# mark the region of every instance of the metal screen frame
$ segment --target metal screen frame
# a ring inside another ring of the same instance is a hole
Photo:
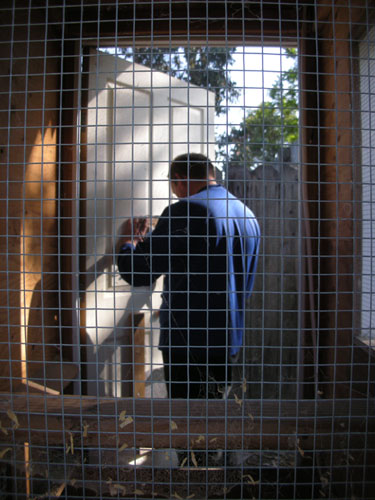
[[[372,25],[375,13],[370,1],[307,1],[217,2],[49,1],[47,5],[22,0],[3,3],[2,59],[8,66],[2,77],[3,112],[1,139],[7,151],[1,151],[5,175],[0,178],[5,261],[2,311],[3,345],[0,412],[0,486],[6,498],[39,498],[45,490],[50,497],[82,498],[91,493],[97,498],[210,498],[222,494],[224,498],[327,498],[374,498],[374,352],[355,335],[358,330],[360,282],[361,230],[357,206],[361,201],[358,154],[361,126],[351,103],[358,103],[357,45]],[[242,399],[190,401],[82,396],[87,384],[80,372],[65,374],[67,368],[85,361],[74,346],[79,344],[85,313],[84,301],[77,305],[82,287],[78,270],[82,268],[82,220],[86,215],[82,202],[86,195],[80,175],[86,131],[81,120],[87,81],[84,61],[88,45],[130,44],[136,46],[173,46],[186,42],[194,44],[244,46],[254,43],[298,46],[300,75],[300,170],[299,229],[303,234],[298,271],[300,280],[298,370],[299,386],[294,399]],[[18,386],[28,377],[25,369],[27,356],[26,331],[33,332],[28,316],[31,310],[47,312],[36,324],[43,338],[38,361],[42,366],[42,385],[48,386],[47,366],[54,347],[51,332],[58,331],[57,389],[34,392],[32,385]],[[168,467],[164,476],[155,456],[148,470],[134,468],[124,473],[122,454],[126,448],[132,449],[136,461],[139,449],[159,449],[164,454],[174,449],[187,449],[193,462],[186,467]],[[221,449],[254,454],[254,463],[225,461],[218,473],[197,466],[195,455]],[[30,164],[41,166],[39,185],[47,190],[52,163],[60,166],[53,196],[32,195],[31,187],[38,182],[29,176],[29,148],[42,151]],[[39,304],[33,306],[30,301],[30,275],[41,275]],[[30,218],[40,222],[39,233],[30,233],[30,221],[26,214],[38,200],[41,206]],[[57,293],[58,319],[51,327],[49,298]],[[49,251],[57,263],[53,273],[57,281],[49,285]],[[25,332],[18,344],[13,334],[18,325],[13,312],[21,311],[18,327]],[[26,258],[34,253],[29,242],[39,241],[35,268]],[[65,376],[75,381],[65,393],[62,386]],[[56,237],[55,247],[48,247],[48,236]],[[44,132],[38,142],[32,134],[40,130]],[[56,221],[56,233],[48,225],[49,219]],[[57,203],[47,216],[49,200]],[[41,116],[28,123],[36,110]],[[58,132],[49,136],[50,125]],[[11,220],[20,225],[13,231]],[[11,293],[19,293],[19,304]],[[38,66],[27,65],[30,58]],[[20,346],[21,358],[14,350]]]

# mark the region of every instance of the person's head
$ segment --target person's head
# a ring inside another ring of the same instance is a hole
[[[173,192],[179,197],[185,197],[188,195],[192,195],[207,184],[215,182],[215,170],[210,160],[205,155],[198,153],[188,153],[177,156],[172,162],[170,168],[170,179]]]

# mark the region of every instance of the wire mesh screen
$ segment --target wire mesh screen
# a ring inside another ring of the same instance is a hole
[[[373,203],[375,55],[374,4],[369,0],[170,1],[3,0],[0,7],[0,138],[0,251],[0,498],[237,498],[331,498],[352,499],[375,498],[374,389],[374,212]]]

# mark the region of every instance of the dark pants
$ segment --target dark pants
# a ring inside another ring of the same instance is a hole
[[[214,398],[218,399],[222,398],[227,384],[230,383],[231,376],[230,367],[226,358],[226,350],[223,349],[222,355],[217,356],[213,359],[210,359],[208,363],[204,361],[202,355],[191,353],[187,349],[175,348],[162,350],[164,366],[164,374],[169,398],[181,398],[185,399],[190,398]]]

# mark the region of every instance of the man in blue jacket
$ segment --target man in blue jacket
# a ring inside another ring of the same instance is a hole
[[[260,240],[260,231],[256,218],[249,208],[216,182],[214,167],[204,155],[192,153],[176,157],[170,168],[171,191],[180,199],[163,211],[154,230],[147,235],[147,225],[139,219],[134,221],[129,220],[124,224],[118,263],[119,271],[124,280],[134,286],[150,286],[159,276],[164,275],[164,282],[160,315],[160,326],[161,330],[159,346],[163,355],[165,378],[170,398],[220,398],[221,387],[230,381],[230,365],[238,355],[243,342],[246,299],[250,296],[255,276]]]

